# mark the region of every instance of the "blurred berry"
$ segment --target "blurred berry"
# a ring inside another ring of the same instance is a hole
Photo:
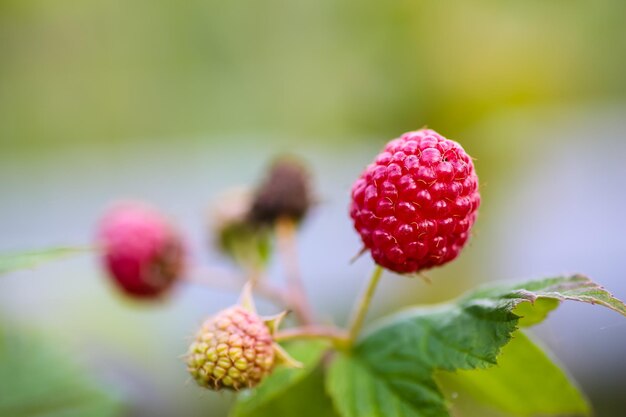
[[[98,238],[103,250],[103,262],[106,269],[118,287],[128,295],[139,298],[155,298],[168,291],[181,275],[184,267],[184,250],[181,237],[165,217],[154,209],[144,204],[135,202],[127,202],[116,205],[107,212],[102,219],[99,226]]]

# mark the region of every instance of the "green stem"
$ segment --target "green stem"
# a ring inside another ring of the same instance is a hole
[[[361,329],[370,304],[372,300],[374,293],[383,271],[382,267],[377,265],[374,270],[370,278],[365,291],[361,297],[361,298],[353,313],[349,330],[348,342],[351,346],[355,341]]]

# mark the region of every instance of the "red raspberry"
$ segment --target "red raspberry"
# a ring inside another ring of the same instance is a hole
[[[380,265],[398,273],[411,273],[441,265],[456,258],[468,239],[470,229],[475,221],[480,201],[477,176],[471,159],[459,144],[440,135],[433,130],[426,129],[407,133],[389,142],[373,163],[368,166],[353,186],[350,214],[365,246],[370,249],[373,259]]]
[[[183,272],[184,253],[182,239],[176,230],[160,213],[148,206],[138,203],[128,202],[116,205],[106,213],[101,222],[98,236],[103,248],[103,262],[110,275],[121,289],[130,296],[142,298],[154,298],[166,292]]]

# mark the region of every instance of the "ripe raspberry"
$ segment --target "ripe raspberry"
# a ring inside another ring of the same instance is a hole
[[[255,313],[241,306],[234,306],[220,312],[215,316],[206,320],[191,346],[187,358],[187,364],[188,370],[200,386],[216,390],[225,389],[237,390],[241,388],[250,388],[256,385],[272,372],[275,361],[275,347],[270,330],[264,321]]]
[[[104,216],[100,224],[98,236],[103,248],[103,262],[110,275],[121,290],[131,296],[141,298],[154,298],[166,292],[183,272],[184,252],[182,240],[178,233],[166,219],[154,209],[140,203],[128,202],[116,205]]]
[[[350,214],[366,248],[370,249],[373,259],[380,265],[398,273],[411,273],[441,265],[456,258],[469,237],[469,231],[475,221],[480,201],[477,176],[471,159],[459,144],[440,135],[433,130],[426,129],[403,134],[400,138],[390,141],[372,164],[368,166],[353,186]]]

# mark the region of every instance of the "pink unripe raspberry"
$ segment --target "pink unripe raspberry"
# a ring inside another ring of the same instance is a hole
[[[390,141],[376,158],[365,170],[353,185],[350,214],[366,248],[370,250],[373,258],[378,264],[398,273],[412,273],[444,264],[456,258],[467,241],[480,204],[477,175],[471,158],[457,142],[447,139],[429,128],[417,131],[405,133],[400,138]]]
[[[134,202],[125,202],[117,205],[110,209],[101,220],[98,237],[103,250],[103,262],[106,269],[118,287],[131,296],[141,298],[155,298],[167,291],[182,274],[184,265],[184,251],[181,237],[165,217],[149,206]]]
[[[187,368],[194,379],[200,386],[215,390],[227,389],[238,390],[242,388],[250,388],[255,386],[271,373],[275,363],[275,347],[270,330],[262,318],[255,313],[240,306],[234,306],[222,311],[205,321],[195,340],[190,347],[187,357]]]

